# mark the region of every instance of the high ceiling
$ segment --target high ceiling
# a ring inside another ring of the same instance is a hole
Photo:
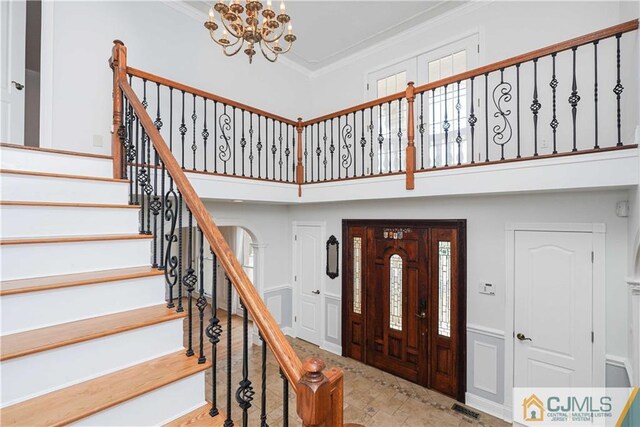
[[[463,1],[442,0],[422,1],[324,1],[286,0],[287,13],[291,16],[294,30],[298,37],[293,50],[286,55],[289,59],[310,71],[315,71],[358,52],[397,33],[442,14],[462,4]],[[203,13],[204,19],[214,0],[208,1],[186,1],[190,6]],[[279,0],[272,0],[278,8]]]

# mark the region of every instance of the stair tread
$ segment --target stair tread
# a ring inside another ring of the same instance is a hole
[[[174,382],[210,368],[211,363],[197,364],[197,357],[186,357],[183,350],[100,377],[40,396],[2,409],[2,426],[26,425],[33,426],[47,425],[52,426],[65,425],[79,420]]]
[[[31,237],[4,239],[0,240],[0,245],[36,244],[47,243],[69,243],[95,241],[120,240],[129,240],[152,239],[154,235],[138,234],[139,233],[130,234],[115,234],[93,235],[63,236]]]
[[[207,402],[206,404],[164,425],[164,427],[198,427],[202,426],[217,427],[223,426],[226,416],[221,412],[213,418],[208,414],[211,407],[211,403]]]
[[[73,179],[85,180],[98,181],[113,182],[118,183],[129,183],[129,180],[125,179],[121,179],[93,176],[65,174],[46,172],[40,172],[23,170],[5,169],[0,169],[0,174],[26,175],[44,177],[54,178]]]
[[[7,360],[72,344],[115,334],[168,321],[185,317],[186,313],[178,313],[173,309],[168,308],[163,304],[152,306],[85,319],[8,335],[2,337],[2,345],[0,349],[0,361]]]
[[[110,282],[161,275],[164,274],[161,270],[148,266],[143,267],[136,267],[96,271],[61,275],[48,276],[33,278],[12,280],[0,282],[0,296],[70,287],[92,284]]]
[[[86,203],[68,202],[51,202],[29,201],[0,201],[0,206],[17,206],[40,207],[63,207],[86,208],[99,208],[122,209],[140,209],[141,205],[117,204]]]
[[[113,160],[112,156],[93,153],[72,151],[66,150],[52,149],[48,148],[27,146],[17,144],[5,143],[0,143],[0,147],[13,149],[17,149],[33,151],[56,154],[94,158],[109,160]]]

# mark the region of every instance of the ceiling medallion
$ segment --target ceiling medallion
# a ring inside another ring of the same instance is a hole
[[[273,9],[271,0],[267,0],[266,9],[260,0],[230,0],[227,5],[224,0],[220,0],[209,10],[209,18],[204,24],[214,42],[221,46],[226,56],[234,56],[244,47],[244,53],[248,55],[250,64],[258,46],[265,58],[271,62],[275,62],[280,54],[288,53],[297,37],[292,33],[291,17],[286,14],[284,1],[281,2],[278,15]],[[221,22],[222,32],[220,37],[216,37],[216,32],[220,27],[217,22]],[[286,43],[286,47],[279,46],[282,38]],[[285,35],[285,27],[287,27],[287,32]]]

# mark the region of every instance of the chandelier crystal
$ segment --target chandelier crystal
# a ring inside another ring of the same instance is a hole
[[[208,30],[212,40],[223,48],[225,56],[234,56],[244,48],[244,52],[249,58],[250,64],[258,48],[269,62],[275,62],[279,55],[289,52],[296,38],[292,31],[291,18],[286,12],[283,0],[280,5],[279,14],[272,9],[272,0],[267,0],[266,9],[261,1],[255,0],[230,0],[228,5],[224,0],[220,0],[211,7],[208,20],[203,25]],[[279,45],[282,39],[287,46]],[[221,34],[216,33],[218,29],[222,30]]]

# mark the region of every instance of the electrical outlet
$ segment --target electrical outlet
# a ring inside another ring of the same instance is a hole
[[[93,147],[102,147],[103,145],[103,140],[102,135],[93,135],[92,138],[92,143]]]

